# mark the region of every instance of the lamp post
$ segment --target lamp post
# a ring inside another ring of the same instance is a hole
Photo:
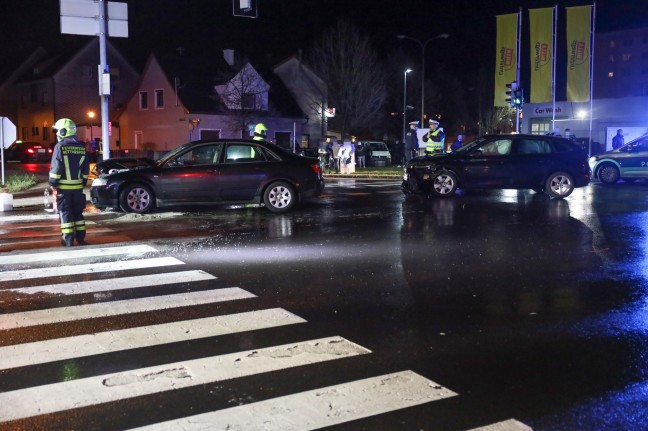
[[[94,141],[93,136],[93,122],[95,115],[96,115],[94,111],[88,111],[87,115],[90,120],[90,122],[91,142],[93,142]]]
[[[421,48],[422,57],[421,62],[421,126],[419,127],[424,127],[425,114],[424,111],[425,85],[425,50],[429,42],[438,39],[446,39],[450,36],[446,33],[443,33],[428,39],[424,43],[419,40],[402,34],[397,35],[397,39],[405,39],[413,41],[419,44]]]
[[[403,129],[402,142],[404,146],[405,144],[406,130],[406,112],[407,108],[406,99],[407,77],[407,74],[413,70],[407,68],[404,72],[404,85],[403,106]]]

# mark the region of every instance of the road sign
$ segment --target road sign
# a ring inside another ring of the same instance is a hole
[[[16,139],[16,126],[12,123],[10,119],[6,117],[0,117],[2,121],[1,120],[0,127],[0,134],[2,138],[2,144],[3,148],[8,148]]]
[[[93,0],[60,0],[61,28],[61,33],[85,35],[95,36],[100,34],[100,18],[99,3]],[[108,1],[107,4],[107,28],[108,36],[115,37],[128,37],[128,20],[127,3],[115,2]]]
[[[235,16],[253,18],[257,18],[257,0],[233,0],[233,15]]]

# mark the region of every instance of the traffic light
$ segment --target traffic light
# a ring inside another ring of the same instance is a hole
[[[506,84],[507,89],[506,93],[506,97],[505,101],[511,106],[516,106],[515,103],[516,94],[519,88],[518,83],[515,81],[508,84]]]
[[[514,93],[513,99],[512,102],[512,106],[520,107],[522,106],[524,101],[524,97],[523,90],[521,89],[517,89]]]

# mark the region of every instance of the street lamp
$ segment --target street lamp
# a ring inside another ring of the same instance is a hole
[[[446,39],[450,36],[446,33],[443,33],[428,39],[424,43],[419,40],[402,34],[397,35],[397,39],[405,39],[413,41],[419,44],[421,48],[422,55],[421,66],[421,107],[421,126],[419,127],[424,127],[425,113],[424,113],[425,81],[425,51],[427,44],[433,40],[440,39]]]
[[[93,142],[94,141],[93,136],[93,122],[95,115],[96,115],[94,111],[89,111],[88,110],[87,115],[90,120],[90,126],[91,138],[91,142]]]
[[[402,141],[403,145],[405,144],[406,130],[406,112],[407,108],[406,99],[407,75],[407,74],[413,70],[407,68],[404,72],[404,85],[403,106],[403,132]]]

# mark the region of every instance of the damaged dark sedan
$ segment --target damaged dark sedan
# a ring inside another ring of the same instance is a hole
[[[405,164],[403,177],[402,188],[405,195],[416,194],[443,196],[452,196],[458,189],[531,189],[539,193],[545,193],[554,198],[564,198],[570,195],[574,189],[588,185],[591,173],[588,163],[588,155],[581,147],[564,138],[542,135],[485,135],[465,145],[450,153],[424,156],[415,158]]]
[[[318,159],[298,156],[268,142],[247,140],[220,139],[190,142],[167,153],[158,160],[140,159],[111,159],[98,163],[95,170],[97,177],[91,184],[91,201],[97,209],[117,208],[126,212],[147,213],[158,207],[166,207],[184,205],[222,205],[257,204],[277,213],[289,211],[298,201],[319,196],[325,187]]]

